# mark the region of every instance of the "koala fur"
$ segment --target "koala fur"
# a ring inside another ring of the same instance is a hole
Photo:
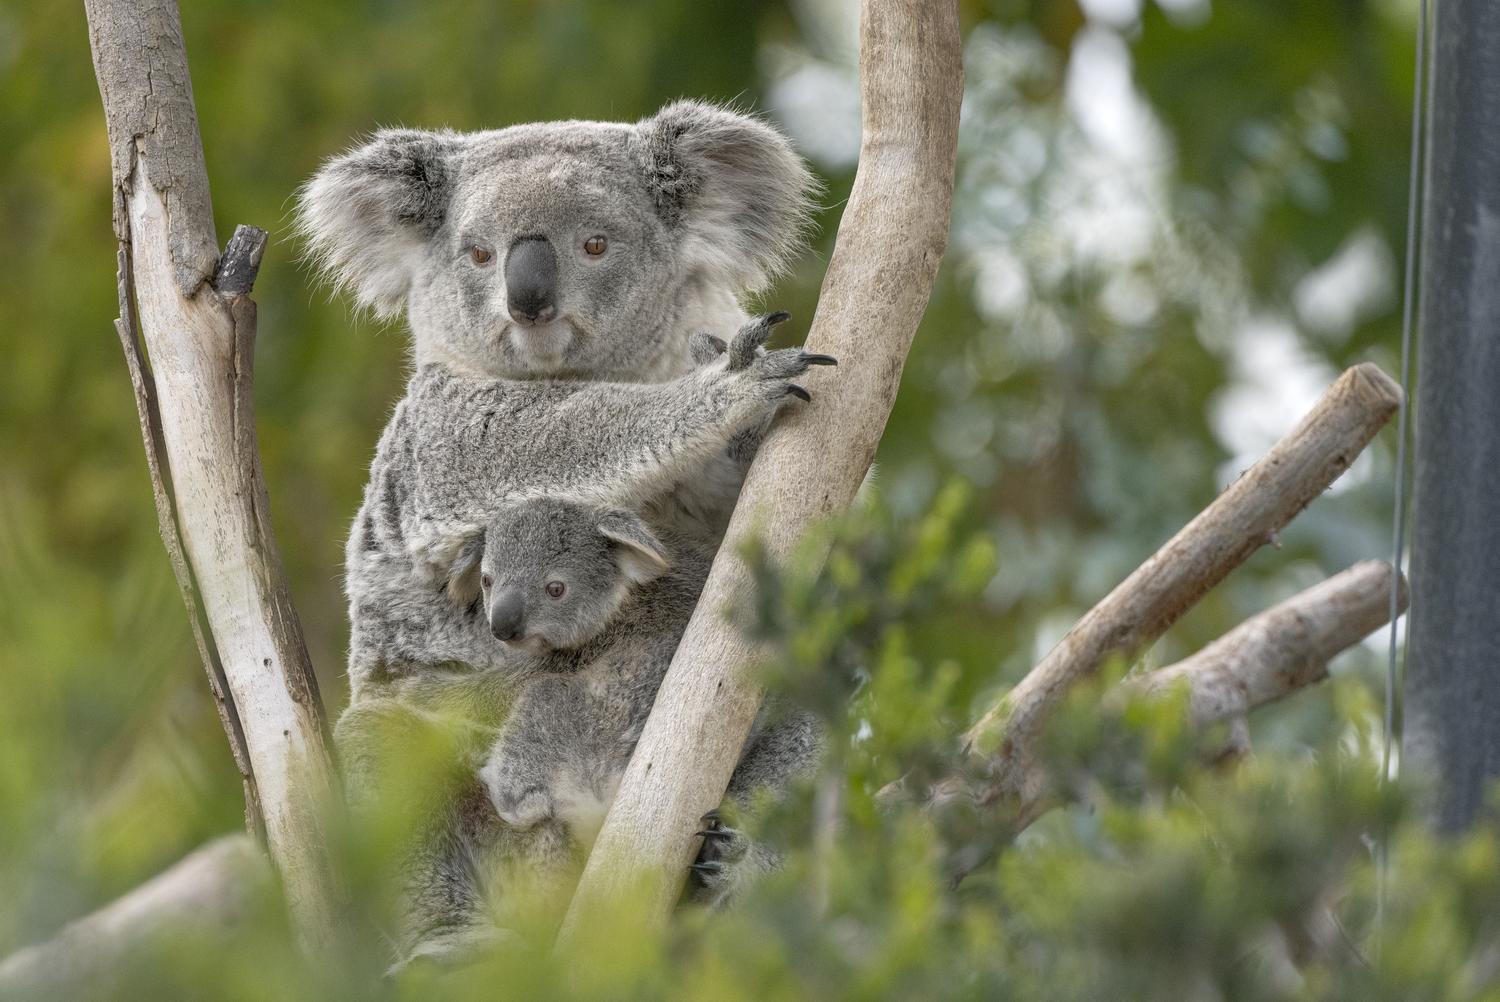
[[[574,504],[651,511],[658,531],[710,559],[760,435],[808,365],[832,361],[794,351],[761,351],[771,322],[747,325],[728,347],[697,332],[729,333],[746,323],[739,296],[762,289],[803,243],[815,183],[784,137],[757,119],[685,100],[635,124],[561,121],[474,133],[385,130],[322,167],[301,193],[298,221],[322,275],[382,318],[405,313],[413,334],[415,372],[381,440],[345,554],[351,621],[351,701],[336,734],[355,802],[382,788],[408,733],[444,732],[453,713],[467,722],[454,739],[461,768],[408,859],[410,909],[402,936],[408,957],[443,941],[465,941],[476,928],[472,912],[497,871],[578,851],[562,823],[546,822],[524,831],[499,824],[467,767],[537,681],[619,671],[659,682],[702,586],[675,549],[673,570],[624,597],[612,622],[632,624],[567,650],[519,652],[494,639],[474,597],[466,605],[459,585],[475,533],[514,503],[548,496]],[[748,745],[741,772],[773,782],[792,768],[791,745],[755,739]]]
[[[298,219],[322,274],[381,317],[395,317],[405,305],[419,368],[434,362],[464,376],[632,381],[669,379],[691,368],[687,345],[691,333],[733,331],[745,321],[737,296],[761,291],[803,245],[815,181],[784,138],[759,120],[700,102],[681,101],[636,124],[563,121],[472,133],[385,130],[321,168],[301,194]],[[543,236],[557,253],[557,320],[540,328],[524,328],[509,315],[503,258],[519,239]],[[594,235],[607,237],[607,250],[596,259],[582,248]],[[475,264],[468,251],[477,245],[492,253],[489,264]]]

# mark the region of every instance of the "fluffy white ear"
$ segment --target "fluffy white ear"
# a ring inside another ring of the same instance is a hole
[[[300,192],[297,209],[297,224],[308,245],[309,255],[321,274],[338,289],[351,289],[358,303],[385,319],[399,314],[424,245],[443,223],[451,196],[453,161],[464,141],[457,133],[389,129],[378,132],[370,141],[326,162]]]
[[[464,540],[452,562],[445,587],[449,597],[458,607],[468,607],[481,595],[480,568],[485,546],[484,534],[475,534]]]
[[[644,584],[654,580],[670,568],[670,559],[665,547],[637,515],[627,511],[611,510],[600,514],[597,525],[599,530],[614,546],[617,563],[625,577],[636,584]]]
[[[821,188],[784,135],[759,119],[700,101],[677,101],[637,124],[647,179],[660,214],[667,223],[680,228],[684,258],[697,264],[714,282],[748,292],[759,291],[775,277],[805,245],[815,193]]]

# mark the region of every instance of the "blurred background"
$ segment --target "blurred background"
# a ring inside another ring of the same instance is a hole
[[[879,456],[881,490],[895,512],[918,513],[954,478],[974,486],[973,521],[1000,553],[981,608],[946,645],[997,682],[1017,677],[1083,612],[1294,423],[1342,367],[1368,359],[1396,372],[1415,5],[1373,0],[964,0],[967,82],[951,245]],[[126,371],[111,323],[116,314],[108,152],[82,8],[72,0],[36,0],[0,10],[0,325],[0,890],[0,954],[133,885],[208,837],[241,825],[240,793],[160,540]],[[545,118],[639,119],[676,96],[712,97],[763,111],[787,130],[828,184],[816,247],[765,304],[794,312],[793,340],[805,332],[855,165],[859,136],[854,0],[705,4],[695,0],[264,2],[195,1],[183,5],[184,28],[221,240],[240,222],[268,227],[274,236],[258,284],[257,418],[276,528],[330,713],[345,703],[341,550],[377,437],[406,377],[405,331],[355,318],[301,269],[288,228],[292,195],[322,160],[381,124],[476,129]],[[1215,593],[1148,656],[1168,662],[1285,595],[1389,547],[1394,431],[1388,430],[1334,489]],[[1257,741],[1292,748],[1328,723],[1328,701],[1307,695],[1256,719]],[[1335,665],[1377,686],[1382,638]]]

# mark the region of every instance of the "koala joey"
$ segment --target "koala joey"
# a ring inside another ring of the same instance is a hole
[[[476,587],[487,624],[496,641],[545,660],[546,671],[526,682],[480,774],[500,818],[514,828],[527,829],[552,816],[584,835],[608,803],[654,697],[664,663],[631,641],[631,636],[674,635],[707,568],[707,556],[679,543],[671,550],[638,514],[542,497],[509,505],[484,529],[481,553],[457,571],[472,581],[458,590],[464,595]]]
[[[714,555],[700,542],[655,531],[637,514],[541,498],[511,505],[485,529],[480,552],[456,572],[478,578],[479,595],[491,631],[499,641],[544,658],[523,686],[478,775],[499,818],[513,831],[529,832],[546,822],[559,823],[576,844],[590,843],[616,791]],[[820,734],[811,717],[774,703],[757,723],[728,790],[731,801],[743,801],[759,790],[780,788],[815,761]],[[703,848],[692,869],[697,898],[720,903],[779,861],[776,853],[722,824],[714,811],[704,819]]]

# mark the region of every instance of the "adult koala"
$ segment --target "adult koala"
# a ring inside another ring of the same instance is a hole
[[[634,125],[584,122],[542,123],[476,133],[388,130],[324,166],[303,192],[299,217],[323,273],[382,318],[405,312],[414,336],[415,386],[433,371],[446,380],[558,380],[653,383],[683,376],[695,367],[689,337],[702,330],[727,335],[747,320],[737,296],[761,289],[802,244],[814,183],[780,133],[754,119],[698,102],[679,102]],[[498,666],[444,663],[452,655],[369,671],[352,651],[353,697],[336,734],[355,803],[384,786],[403,736],[429,729],[459,735],[460,756],[481,750],[523,682]],[[554,825],[519,834],[499,827],[469,769],[457,768],[452,787],[437,788],[411,874],[402,954],[441,953],[474,937],[463,916],[476,914],[495,863],[569,851]],[[656,502],[673,530],[716,541],[760,429],[747,429],[735,446],[706,460]],[[367,557],[371,516],[400,499],[374,479],[349,544],[350,568]],[[505,435],[528,438],[527,412],[501,414]],[[453,709],[473,731],[454,730],[432,711]],[[764,757],[747,748],[747,773],[764,769]],[[383,449],[412,397],[409,393],[381,444]],[[360,618],[351,586],[351,616]]]

